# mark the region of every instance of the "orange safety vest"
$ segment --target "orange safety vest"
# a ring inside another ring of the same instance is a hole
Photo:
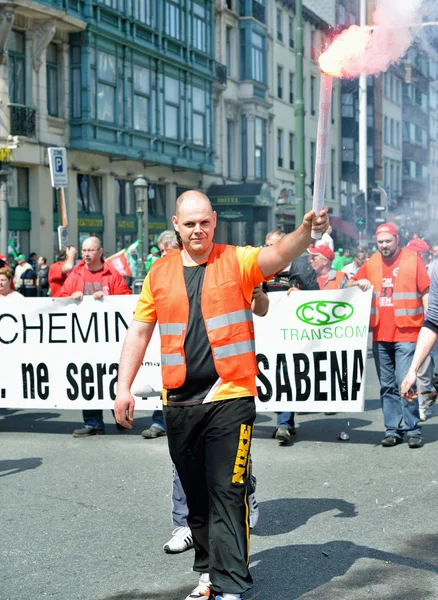
[[[337,289],[335,290],[341,289],[340,287],[346,278],[347,277],[345,273],[341,271],[336,271],[336,275],[335,278],[329,280],[328,277],[323,287],[324,290]]]
[[[229,381],[257,374],[258,370],[255,355],[255,344],[253,318],[250,304],[245,298],[242,292],[240,267],[237,259],[235,247],[231,246],[215,244],[207,262],[205,276],[201,294],[201,309],[217,372],[223,380]],[[154,301],[161,338],[161,358],[163,387],[168,390],[180,387],[186,379],[186,360],[184,344],[188,326],[189,312],[189,304],[184,277],[184,271],[181,252],[172,252],[154,263],[150,271],[150,286]]]
[[[424,316],[422,297],[417,288],[417,253],[405,249],[401,249],[401,254],[398,274],[395,280],[393,295],[395,322],[398,327],[422,327]],[[371,329],[376,327],[379,321],[379,314],[378,299],[381,293],[383,272],[381,253],[373,255],[365,264],[366,274],[366,278],[371,282],[374,287],[372,301],[370,324]]]

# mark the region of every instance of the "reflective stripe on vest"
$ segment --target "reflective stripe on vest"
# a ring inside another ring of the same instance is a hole
[[[251,340],[246,341],[227,345],[214,349],[214,357],[217,359],[222,359],[231,357],[236,356],[250,352],[255,352],[255,341]]]
[[[249,310],[241,310],[228,313],[215,317],[207,319],[206,322],[207,329],[210,331],[223,327],[249,321],[250,323],[252,320],[252,312]]]
[[[395,316],[413,316],[425,313],[423,307],[420,307],[416,309],[396,309],[395,312]]]
[[[184,363],[184,358],[182,355],[178,354],[161,354],[161,360],[162,366],[172,366],[183,365]]]
[[[394,300],[415,300],[422,297],[418,292],[411,292],[413,293],[408,292],[405,292],[401,293],[394,293],[393,296]]]
[[[159,324],[159,327],[160,335],[181,335],[187,326],[183,323],[168,323],[166,324]]]

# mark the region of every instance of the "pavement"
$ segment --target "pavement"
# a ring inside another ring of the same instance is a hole
[[[258,414],[252,451],[254,470],[258,480],[257,495],[261,516],[252,536],[250,566],[255,585],[244,600],[438,600],[438,469],[437,465],[438,411],[435,407],[423,428],[425,446],[417,450],[409,449],[406,443],[393,448],[382,448],[380,444],[384,432],[374,365],[369,361],[365,413],[356,414],[300,414],[294,444],[283,448],[271,437],[275,422],[272,414]],[[0,414],[0,600],[183,600],[197,582],[192,569],[193,551],[167,556],[161,548],[171,535],[171,468],[166,439],[144,440],[139,433],[151,424],[150,413],[137,413],[133,432],[118,434],[110,412],[105,412],[107,435],[75,440],[70,433],[81,424],[81,412],[2,410]],[[350,441],[341,441],[336,437],[341,430],[350,434]]]

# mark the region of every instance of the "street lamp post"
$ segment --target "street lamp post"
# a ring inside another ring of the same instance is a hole
[[[139,257],[137,264],[137,271],[133,286],[133,294],[140,294],[146,273],[143,258],[143,248],[144,232],[143,217],[146,209],[146,215],[148,210],[148,181],[142,176],[138,176],[135,180],[133,184],[135,194],[137,221],[137,232],[138,244],[137,253]],[[146,240],[149,239],[147,235]]]

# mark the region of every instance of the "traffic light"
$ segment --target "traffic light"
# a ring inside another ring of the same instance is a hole
[[[368,224],[370,233],[374,233],[375,229],[381,224],[387,222],[388,217],[387,204],[387,195],[385,190],[378,186],[377,188],[371,189],[368,194]]]
[[[359,192],[361,193],[356,194],[353,201],[354,215],[354,221],[357,228],[359,232],[364,232],[366,225],[366,213],[365,196],[363,192]]]

